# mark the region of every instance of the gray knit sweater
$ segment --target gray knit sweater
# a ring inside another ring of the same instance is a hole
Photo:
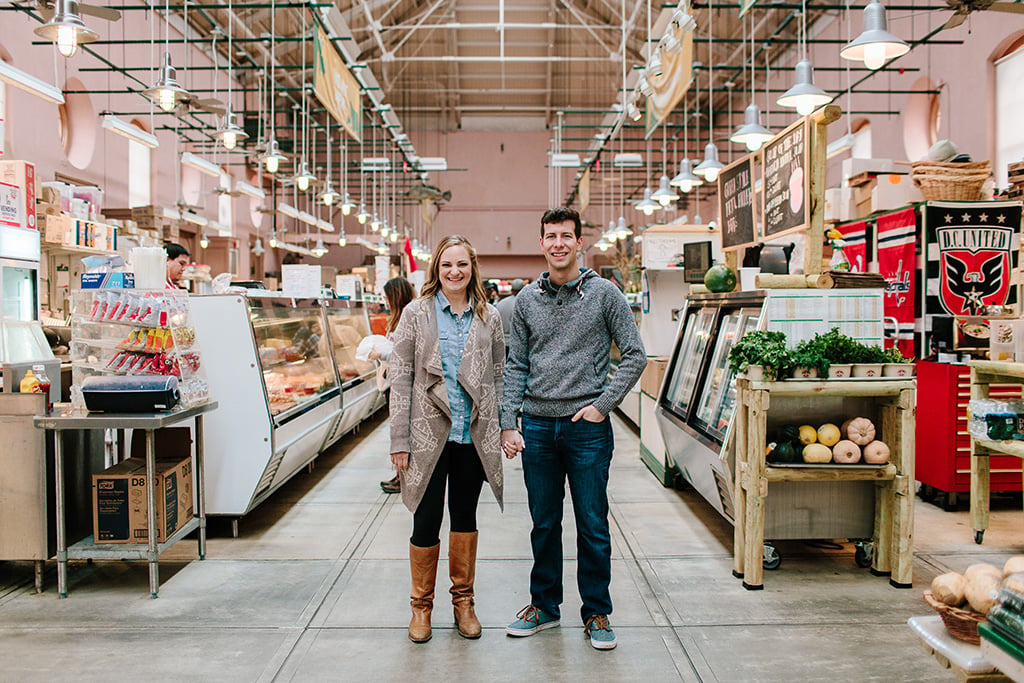
[[[605,416],[618,405],[638,379],[646,364],[646,355],[633,315],[625,298],[616,286],[590,269],[583,269],[580,278],[561,286],[551,284],[547,272],[522,290],[517,297],[513,316],[500,422],[502,429],[516,429],[519,410],[534,415],[552,417],[569,417],[592,403]],[[613,339],[621,352],[621,360],[613,381],[608,381],[611,344]]]

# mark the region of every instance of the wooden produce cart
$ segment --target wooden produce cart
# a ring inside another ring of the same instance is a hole
[[[740,378],[735,431],[736,464],[735,477],[734,573],[750,591],[763,588],[763,559],[769,487],[808,484],[810,489],[828,484],[858,482],[874,483],[874,497],[872,574],[890,576],[890,585],[901,588],[911,588],[913,531],[915,386],[914,380],[791,380],[776,382],[753,382]],[[879,438],[889,446],[892,455],[887,465],[801,465],[772,465],[766,462],[766,443],[769,426],[809,420],[835,421],[841,416],[851,417],[864,415],[876,422]],[[858,511],[835,509],[832,520],[815,520],[835,532],[833,538],[855,535],[844,532],[844,522]],[[787,529],[773,523],[773,538],[819,538],[824,536],[798,536],[799,525]]]
[[[981,544],[989,522],[990,498],[990,459],[992,455],[1004,454],[1024,458],[1024,441],[1009,440],[995,441],[975,438],[972,434],[971,441],[970,516],[976,544]],[[970,361],[971,375],[970,400],[989,399],[992,385],[1024,384],[1024,363],[1018,363],[1002,361]]]

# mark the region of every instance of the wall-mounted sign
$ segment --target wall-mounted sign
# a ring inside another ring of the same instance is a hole
[[[340,125],[357,141],[362,141],[362,118],[360,85],[347,67],[322,29],[318,29],[315,35],[314,46],[314,91],[317,97]]]
[[[733,250],[756,243],[753,206],[753,166],[752,157],[748,155],[729,165],[720,172],[718,179],[718,190],[720,213],[720,223],[723,251]]]
[[[765,240],[806,227],[810,222],[809,179],[809,152],[807,119],[802,118],[774,138],[763,147],[763,209],[762,232]]]

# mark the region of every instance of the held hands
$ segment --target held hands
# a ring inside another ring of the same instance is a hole
[[[374,361],[375,360],[379,360],[381,357],[381,353],[376,348],[372,348],[368,353],[368,360]]]
[[[511,429],[509,430],[502,430],[501,435],[502,449],[507,459],[514,459],[518,454],[524,450],[525,446],[524,439],[518,430]]]
[[[407,470],[409,465],[409,452],[396,452],[390,454],[391,461],[394,467],[397,472],[403,472]]]
[[[576,422],[582,419],[588,422],[597,423],[603,422],[607,417],[591,404],[583,408],[574,415],[571,421]]]

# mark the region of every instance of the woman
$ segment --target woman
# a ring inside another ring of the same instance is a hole
[[[414,291],[410,282],[402,277],[396,277],[386,282],[382,289],[387,303],[389,314],[386,325],[386,332],[389,339],[391,339],[406,305],[414,299]],[[399,475],[397,473],[392,479],[380,482],[380,486],[385,493],[400,493],[401,487]],[[378,360],[385,364],[389,363],[391,356],[391,351],[386,351],[382,353],[374,349],[369,352],[369,360]],[[385,367],[385,372],[389,375],[389,369]]]
[[[431,639],[431,620],[446,484],[450,519],[449,556],[452,601],[457,629],[464,638],[480,638],[481,627],[474,611],[474,582],[477,543],[476,508],[485,478],[501,506],[503,486],[498,409],[503,386],[504,342],[500,315],[487,301],[475,251],[465,236],[444,237],[434,249],[429,272],[419,298],[406,307],[393,337],[391,398],[391,460],[400,475],[403,501],[413,513],[413,531],[410,544],[412,618],[408,634],[413,643]]]

